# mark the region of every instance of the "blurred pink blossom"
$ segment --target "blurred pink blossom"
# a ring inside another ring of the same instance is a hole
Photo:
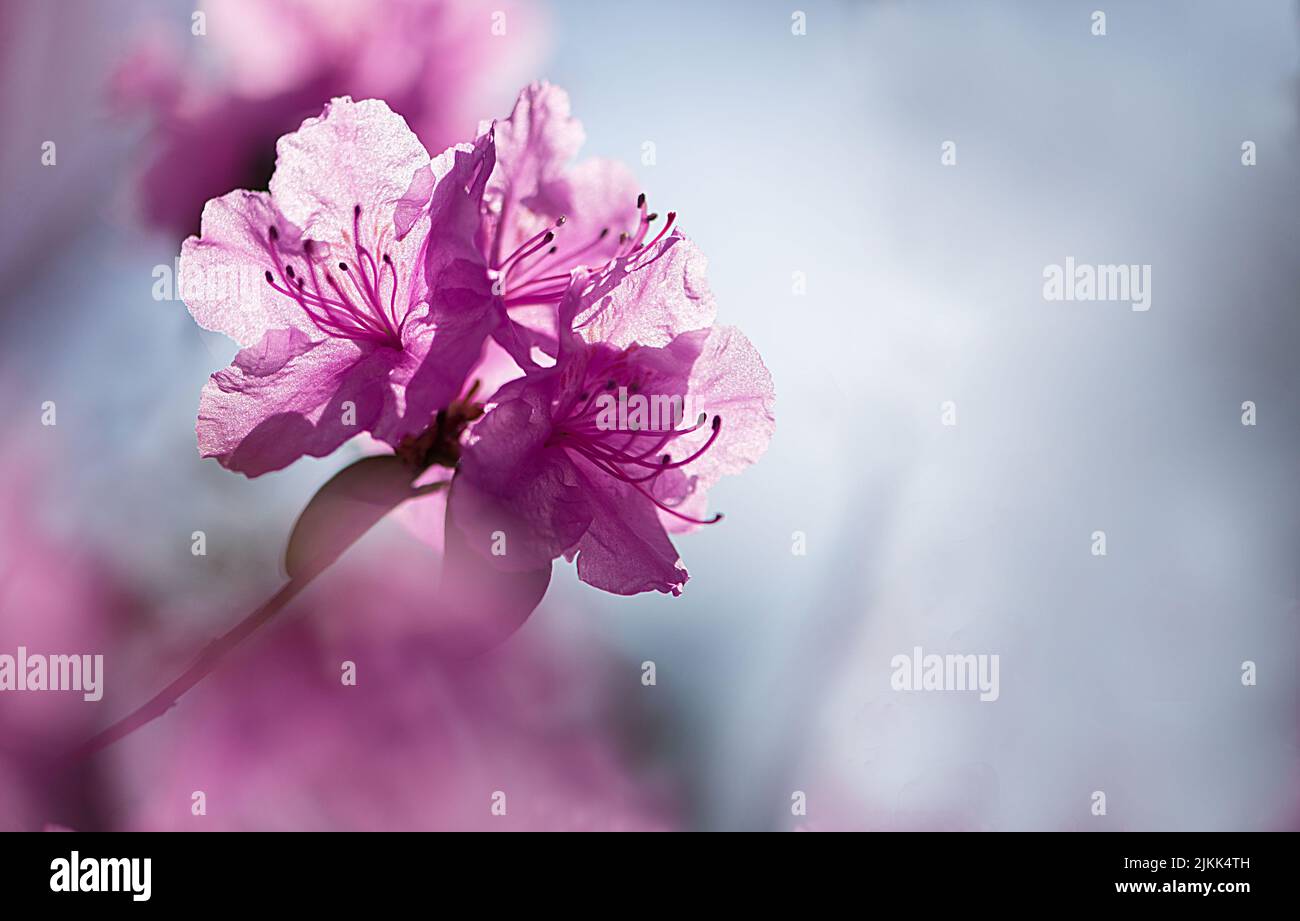
[[[0,455],[0,654],[16,658],[18,647],[23,646],[29,656],[103,655],[103,672],[98,676],[100,700],[88,700],[79,690],[6,690],[0,693],[0,830],[38,829],[51,820],[83,822],[96,811],[97,789],[86,766],[74,764],[66,757],[68,750],[85,739],[130,692],[122,650],[122,634],[131,607],[119,579],[72,534],[59,530],[42,515],[49,486],[42,472],[49,468],[48,460],[26,452],[7,451]]]
[[[669,829],[679,821],[674,786],[651,765],[638,765],[620,739],[618,685],[638,689],[636,667],[616,664],[589,646],[551,643],[536,631],[526,631],[485,656],[467,662],[445,657],[436,632],[424,629],[430,612],[431,578],[417,563],[428,552],[408,542],[383,550],[382,560],[356,558],[340,563],[302,603],[298,615],[231,660],[166,716],[114,748],[118,772],[130,783],[121,823],[124,828],[181,830],[280,829],[414,830]],[[343,662],[355,663],[356,686],[343,684]],[[204,792],[207,815],[193,815],[194,792]],[[504,794],[505,815],[492,813],[496,793]],[[627,730],[646,731],[639,716]]]
[[[136,184],[145,221],[177,236],[194,232],[203,203],[236,188],[264,189],[272,167],[275,142],[336,96],[384,99],[406,118],[427,149],[437,151],[468,135],[488,100],[532,70],[545,43],[546,28],[540,5],[522,0],[503,0],[489,6],[469,0],[210,0],[202,5],[205,34],[177,36],[155,21],[125,57],[111,83],[111,96],[121,111],[146,111],[152,119],[146,163]]]

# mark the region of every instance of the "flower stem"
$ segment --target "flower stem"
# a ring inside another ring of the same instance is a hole
[[[360,459],[337,473],[318,490],[296,521],[286,552],[285,566],[290,578],[272,597],[219,638],[207,645],[188,669],[140,707],[87,741],[74,751],[74,757],[85,758],[118,741],[163,715],[186,693],[212,672],[226,655],[280,611],[380,519],[403,502],[448,488],[450,480],[415,487],[410,484],[430,464],[416,465],[394,455],[372,455]],[[466,422],[478,417],[472,411],[462,411],[456,418],[455,441]],[[442,433],[447,411],[442,411],[433,429]],[[470,407],[480,414],[482,408]]]
[[[283,608],[312,580],[308,578],[289,580],[268,600],[226,633],[206,646],[188,669],[142,706],[96,735],[81,746],[75,753],[77,757],[87,757],[118,741],[161,716],[178,702],[179,698],[212,672],[224,657]]]

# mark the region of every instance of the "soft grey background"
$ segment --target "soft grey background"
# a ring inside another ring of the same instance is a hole
[[[549,77],[570,90],[592,152],[632,162],[660,212],[672,208],[707,253],[722,321],[740,325],[763,353],[778,386],[778,433],[761,464],[715,491],[727,522],[678,542],[693,577],[683,597],[610,598],[586,588],[563,567],[552,590],[551,618],[525,630],[597,632],[634,662],[655,660],[667,732],[653,744],[688,773],[698,827],[720,828],[1263,829],[1294,825],[1297,814],[1297,444],[1300,427],[1297,229],[1297,9],[1291,2],[1213,3],[555,3]],[[198,610],[237,574],[249,600],[276,583],[275,555],[299,507],[342,461],[337,456],[250,483],[194,457],[193,415],[201,382],[234,353],[231,344],[196,330],[181,305],[150,300],[151,267],[173,257],[178,243],[132,231],[119,192],[130,136],[70,89],[113,56],[111,11],[88,4],[69,43],[81,65],[50,104],[6,128],[5,148],[63,129],[60,199],[68,215],[27,212],[56,230],[4,234],[3,385],[13,439],[43,438],[31,400],[58,399],[64,495],[48,512],[113,552],[146,592]],[[928,652],[999,653],[1002,697],[890,691],[890,658],[919,644]],[[1043,267],[1065,260],[1153,265],[1153,307],[1140,314],[1119,303],[1045,303]],[[6,149],[4,187],[36,195],[49,177]],[[212,556],[196,571],[187,535],[206,527]],[[807,819],[789,815],[792,790],[809,793]],[[1108,557],[1090,555],[1093,530],[1107,531]],[[1258,663],[1259,686],[1240,685],[1244,659]],[[1107,12],[1107,36],[1090,35],[1091,10]],[[1258,426],[1240,425],[1242,400],[1258,404]],[[1092,791],[1107,792],[1108,816],[1089,814]],[[1258,144],[1258,166],[1240,165],[1242,141]],[[940,426],[940,403],[956,402],[958,425]],[[944,140],[957,142],[957,166],[939,165]],[[807,35],[791,35],[792,10],[807,12]],[[807,556],[791,555],[791,532],[807,533]],[[792,294],[793,272],[807,273],[807,295]],[[656,144],[657,164],[641,165],[643,142]]]

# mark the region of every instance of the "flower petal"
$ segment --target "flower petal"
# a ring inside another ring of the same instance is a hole
[[[673,231],[644,255],[632,259],[640,267],[621,275],[623,261],[612,268],[578,309],[574,327],[588,343],[603,342],[615,348],[625,348],[635,342],[643,346],[665,346],[681,333],[711,326],[716,316],[716,304],[706,279],[707,260],[697,247],[683,235]]]
[[[429,311],[420,322],[432,331],[431,342],[415,351],[422,359],[406,382],[404,406],[399,417],[376,429],[376,435],[394,445],[405,435],[419,433],[432,421],[433,415],[461,394],[471,369],[479,362],[486,341],[499,319],[482,255],[473,242],[484,185],[492,166],[493,149],[490,136],[473,145],[451,147],[431,163],[434,184],[428,210],[429,225],[423,267]]]
[[[771,375],[751,342],[736,327],[718,326],[679,337],[666,351],[679,351],[692,357],[687,388],[693,410],[722,418],[717,440],[696,460],[682,469],[689,491],[676,510],[697,518],[705,517],[707,491],[723,476],[738,473],[764,455],[775,429],[774,390]],[[674,455],[683,459],[704,445],[712,431],[708,424],[697,431],[680,437],[673,445]],[[676,517],[661,512],[665,526],[674,533],[688,532],[696,527]]]
[[[414,175],[429,164],[429,155],[401,116],[394,114],[385,102],[372,99],[355,102],[347,96],[331,100],[319,117],[307,119],[297,131],[281,138],[277,144],[277,164],[270,183],[270,192],[286,218],[301,227],[305,236],[327,242],[351,239],[355,205],[362,204],[367,221],[392,227],[396,208],[411,187]]]
[[[374,425],[392,407],[387,380],[395,363],[402,359],[402,352],[387,348],[362,348],[347,340],[329,339],[314,343],[298,329],[270,330],[257,345],[240,350],[230,367],[212,375],[202,392],[197,425],[199,448],[203,457],[216,457],[223,466],[252,477],[283,468],[301,456],[326,456],[348,439]]]
[[[497,405],[474,429],[475,440],[466,449],[451,488],[450,511],[470,547],[485,556],[491,556],[498,568],[514,572],[536,569],[574,545],[591,522],[591,512],[570,460],[562,451],[544,446],[551,431],[545,396],[536,389],[521,398]]]
[[[488,187],[490,197],[521,203],[529,207],[531,198],[538,193],[546,182],[559,176],[583,144],[585,133],[580,122],[571,116],[569,96],[565,91],[546,82],[534,82],[522,90],[509,117],[495,123],[493,128],[497,147],[497,164]],[[480,132],[484,133],[488,126],[481,126]]]
[[[661,523],[656,506],[631,486],[613,478],[583,461],[574,461],[584,497],[592,509],[592,520],[576,547],[577,571],[580,579],[597,588],[617,594],[628,595],[649,591],[679,594],[689,576]]]
[[[204,328],[222,333],[244,346],[256,344],[268,330],[288,328],[310,331],[315,329],[297,301],[274,290],[267,283],[263,273],[274,266],[266,240],[269,227],[276,225],[286,246],[297,246],[299,232],[281,216],[267,193],[238,190],[209,201],[203,209],[200,236],[187,239],[183,244],[179,272],[179,290],[194,320]]]

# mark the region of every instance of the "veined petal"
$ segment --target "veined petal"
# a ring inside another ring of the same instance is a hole
[[[497,147],[497,164],[488,186],[489,196],[507,198],[527,205],[547,181],[558,176],[575,156],[585,140],[585,133],[580,122],[571,116],[569,96],[565,91],[546,82],[534,82],[522,90],[509,117],[496,122],[494,128]],[[479,133],[484,133],[492,126],[482,125]]]
[[[197,427],[199,450],[204,457],[216,457],[223,466],[252,477],[283,468],[301,456],[326,456],[351,437],[375,425],[392,399],[387,381],[395,363],[402,360],[403,353],[389,348],[365,348],[347,340],[331,339],[314,342],[296,328],[269,331],[257,345],[240,350],[230,367],[213,374],[202,392]]]
[[[396,205],[406,195],[417,172],[428,165],[429,155],[404,120],[382,101],[372,99],[355,102],[348,96],[332,99],[319,117],[307,119],[297,131],[281,138],[277,144],[277,166],[269,184],[271,193],[285,217],[302,228],[303,235],[322,241],[348,240],[352,237],[355,205],[365,204],[367,220],[392,227]]]
[[[679,337],[666,351],[682,350],[694,356],[690,369],[687,390],[693,411],[697,410],[722,419],[718,438],[700,457],[683,468],[691,491],[677,510],[696,518],[704,517],[706,492],[723,476],[741,472],[764,454],[775,430],[774,402],[775,396],[771,375],[751,342],[736,327],[718,326],[702,334],[698,332]],[[711,430],[706,426],[688,435],[683,435],[674,449],[679,457],[690,456],[706,442]],[[676,534],[693,530],[696,526],[677,517],[661,513],[665,526]]]
[[[659,518],[655,506],[628,484],[610,477],[582,460],[575,463],[585,499],[592,507],[591,523],[576,546],[577,573],[580,579],[595,587],[615,594],[628,595],[649,591],[678,594],[689,577]]]
[[[499,568],[515,572],[534,569],[562,554],[578,540],[590,524],[592,513],[571,463],[565,454],[544,444],[552,428],[540,395],[532,393],[499,405],[474,428],[474,440],[466,449],[451,488],[451,511],[469,546],[484,556],[490,556]]]
[[[588,343],[602,342],[617,348],[625,348],[635,342],[643,346],[664,346],[682,333],[711,326],[716,316],[716,303],[707,282],[707,259],[691,241],[675,230],[644,254],[630,259],[626,273],[617,265],[606,274],[612,278],[596,287],[577,311],[573,327]]]
[[[187,238],[182,247],[179,276],[179,289],[193,319],[204,328],[225,334],[242,345],[251,346],[270,330],[290,328],[309,331],[312,323],[296,300],[274,291],[265,281],[264,273],[272,263],[266,240],[268,226],[278,225],[285,242],[297,245],[298,231],[281,216],[267,193],[238,190],[208,202],[203,211],[200,236]]]

